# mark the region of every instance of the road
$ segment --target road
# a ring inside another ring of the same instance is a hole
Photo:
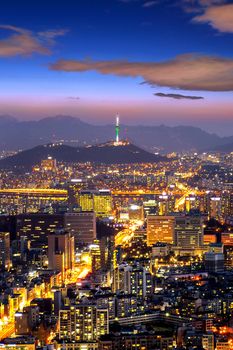
[[[1,340],[8,337],[12,336],[15,331],[15,329],[14,322],[12,322],[2,327],[2,329],[0,331],[0,340]]]
[[[135,222],[129,223],[129,227],[118,232],[115,237],[115,246],[120,246],[118,245],[125,246],[129,244],[129,243],[132,239],[134,237],[134,233],[136,229],[140,227],[142,224],[142,222],[140,221],[136,222],[135,224]]]
[[[185,186],[182,184],[177,184],[177,187],[181,190],[183,191],[183,195],[178,199],[176,201],[175,206],[175,210],[179,210],[181,208],[183,210],[185,202],[186,197],[187,197],[192,194],[196,195],[196,191],[194,189],[190,189]]]

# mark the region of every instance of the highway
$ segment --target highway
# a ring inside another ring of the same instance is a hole
[[[8,337],[12,336],[15,331],[15,329],[14,322],[12,322],[2,327],[2,329],[0,331],[0,340],[1,340]]]
[[[190,189],[183,185],[178,183],[177,186],[179,189],[183,191],[183,195],[178,199],[176,201],[175,206],[175,210],[179,210],[181,207],[182,211],[185,203],[186,196],[187,197],[192,194],[195,195],[197,194],[195,190],[194,189]]]
[[[127,246],[134,236],[134,233],[137,228],[139,228],[142,224],[142,222],[140,221],[136,222],[135,224],[135,222],[129,223],[129,227],[118,232],[115,237],[115,246]]]

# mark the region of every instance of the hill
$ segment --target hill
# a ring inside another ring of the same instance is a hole
[[[130,144],[115,147],[112,143],[108,143],[95,146],[82,147],[73,147],[61,144],[51,144],[39,146],[28,150],[22,151],[13,156],[0,160],[0,168],[13,168],[15,167],[28,169],[35,165],[40,163],[42,159],[45,159],[49,156],[55,158],[59,161],[68,162],[66,163],[90,162],[111,164],[124,163],[138,163],[157,162],[161,160],[166,160],[166,158],[148,152],[134,145]]]
[[[106,142],[114,138],[114,125],[95,126],[82,121],[80,119],[68,116],[57,116],[43,119],[36,121],[18,121],[17,119],[7,116],[2,116],[0,119],[0,150],[10,150],[29,149],[36,146],[44,144],[61,142],[69,145],[82,147],[88,144],[98,144]],[[121,125],[120,130],[120,138],[127,139],[132,143],[149,151],[155,152],[157,150],[164,152],[183,151],[213,149],[218,146],[228,144],[233,142],[233,137],[221,137],[217,135],[206,132],[199,128],[187,126],[168,127],[163,125],[157,126],[131,126]]]
[[[215,147],[214,151],[220,151],[218,152],[228,153],[233,152],[233,141],[232,143],[224,144],[225,145],[220,145],[217,147]]]

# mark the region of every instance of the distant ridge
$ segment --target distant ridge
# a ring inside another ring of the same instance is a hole
[[[218,152],[228,153],[233,152],[233,142],[228,144],[223,145],[219,145],[219,146],[214,148],[214,151],[220,151]]]
[[[37,121],[20,121],[7,115],[0,117],[0,150],[25,150],[40,145],[57,142],[61,142],[69,145],[82,147],[89,143],[93,145],[103,143],[115,138],[115,134],[114,125],[91,125],[77,118],[69,116],[58,116],[45,118]],[[168,127],[163,125],[157,126],[145,126],[141,125],[135,126],[127,126],[122,124],[120,128],[120,138],[127,139],[133,144],[153,152],[157,150],[164,153],[170,152],[210,150],[222,145],[233,143],[233,136],[229,137],[221,137],[215,134],[208,133],[197,127],[185,126]]]
[[[135,163],[140,163],[157,162],[162,160],[166,160],[168,158],[157,155],[148,152],[132,144],[128,144],[123,146],[114,146],[113,143],[100,144],[102,145],[83,147],[73,147],[61,144],[51,144],[38,146],[28,150],[22,151],[12,156],[0,160],[0,168],[13,168],[15,167],[28,169],[35,165],[40,164],[41,160],[45,159],[49,156],[55,158],[59,161],[76,163],[81,162],[90,162],[110,164]]]

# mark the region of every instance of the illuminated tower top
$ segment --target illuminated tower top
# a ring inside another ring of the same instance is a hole
[[[119,128],[120,130],[119,121],[119,114],[117,114],[116,117],[116,121],[115,130],[116,138],[115,140],[116,144],[119,144]]]

